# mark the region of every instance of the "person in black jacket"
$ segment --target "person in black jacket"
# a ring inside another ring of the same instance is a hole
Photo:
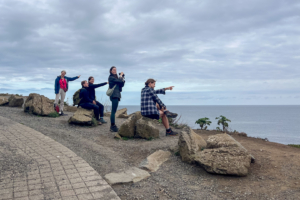
[[[88,82],[85,80],[81,82],[82,88],[80,91],[79,98],[80,96],[81,100],[79,104],[82,108],[89,109],[93,109],[94,111],[95,117],[98,122],[99,126],[100,125],[102,124],[99,118],[99,108],[96,104],[95,100],[90,99],[88,90],[87,89],[89,86]]]
[[[89,87],[85,89],[87,89],[88,90],[90,99],[95,101],[97,106],[99,107],[100,118],[100,122],[103,123],[108,123],[103,119],[104,113],[104,107],[100,102],[96,101],[95,88],[97,88],[105,85],[109,83],[107,82],[106,82],[98,84],[94,84],[94,77],[90,76],[88,79],[89,83]]]
[[[117,70],[115,66],[112,66],[110,69],[110,74],[108,79],[109,83],[109,88],[113,88],[116,85],[115,89],[114,89],[113,93],[110,97],[110,99],[112,103],[112,108],[110,120],[111,120],[111,124],[110,131],[114,132],[118,132],[118,129],[116,125],[115,124],[115,114],[117,110],[119,102],[121,98],[122,87],[123,88],[125,84],[125,82],[124,73],[122,72],[120,73],[120,77],[118,77],[117,72]]]

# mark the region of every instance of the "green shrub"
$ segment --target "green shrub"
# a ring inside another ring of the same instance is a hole
[[[92,118],[92,122],[91,120],[92,124],[91,123],[92,127],[98,126],[98,120],[97,122],[96,118]]]
[[[59,115],[57,112],[53,112],[49,114],[48,117],[56,118],[60,116]]]
[[[288,144],[288,146],[297,147],[295,148],[300,148],[300,145],[298,144],[299,145],[295,144]]]

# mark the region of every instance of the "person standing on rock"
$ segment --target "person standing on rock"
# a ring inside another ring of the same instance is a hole
[[[56,78],[55,83],[55,92],[56,96],[54,104],[54,108],[59,102],[59,98],[60,100],[60,109],[59,114],[62,115],[66,115],[63,113],[64,105],[64,101],[66,94],[66,93],[68,90],[68,83],[69,81],[73,81],[79,78],[80,76],[81,75],[72,78],[65,76],[67,71],[63,70],[61,71],[61,75]]]
[[[89,87],[85,89],[87,89],[88,90],[90,99],[96,102],[96,104],[99,108],[100,118],[100,122],[103,123],[108,123],[103,119],[104,113],[104,107],[100,102],[96,101],[95,88],[97,88],[105,85],[109,83],[107,82],[106,82],[98,84],[94,84],[94,77],[90,76],[88,79]]]
[[[112,103],[112,109],[110,118],[111,122],[110,132],[118,132],[118,128],[115,123],[115,116],[121,96],[122,88],[124,87],[125,83],[125,76],[123,72],[121,72],[119,77],[118,78],[117,71],[117,70],[115,66],[112,66],[110,69],[110,74],[108,80],[109,84],[109,88],[111,89],[115,86],[114,90],[111,96],[110,95],[110,100]]]
[[[79,96],[81,100],[78,105],[85,109],[92,109],[94,110],[94,114],[97,121],[100,126],[102,124],[99,117],[99,106],[97,106],[96,101],[91,99],[89,93],[88,89],[89,85],[89,83],[85,80],[81,82],[82,88],[80,91],[80,92]]]
[[[157,90],[154,90],[156,82],[154,79],[149,79],[145,82],[145,87],[142,89],[141,94],[141,115],[148,118],[155,119],[159,120],[161,117],[162,121],[162,122],[166,129],[166,136],[174,136],[178,134],[177,132],[172,131],[172,130],[169,125],[169,122],[168,117],[173,118],[177,117],[177,114],[173,113],[172,113],[166,109],[166,107],[156,94],[165,94],[166,89],[167,90],[172,90],[174,86],[169,87]]]

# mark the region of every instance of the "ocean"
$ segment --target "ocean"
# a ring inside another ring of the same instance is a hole
[[[222,115],[231,120],[229,123],[229,130],[234,131],[245,132],[248,136],[255,137],[266,138],[270,141],[285,144],[300,144],[300,105],[290,106],[256,106],[252,105],[250,106],[168,106],[168,109],[172,112],[179,113],[177,114],[182,116],[180,122],[188,124],[191,128],[195,129],[200,128],[195,122],[198,118],[208,117],[212,122],[208,129],[216,129],[217,125],[217,121],[215,118]],[[140,110],[140,106],[130,106],[120,105],[118,109],[127,108],[129,114]]]

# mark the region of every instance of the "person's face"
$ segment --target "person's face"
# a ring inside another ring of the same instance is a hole
[[[94,81],[94,78],[91,78],[89,82],[90,83],[92,83],[93,85]]]
[[[154,89],[155,87],[156,82],[152,82],[154,83],[149,83],[149,87]]]
[[[61,76],[65,76],[66,73],[63,71],[61,72]]]
[[[89,87],[88,82],[86,81],[83,86],[85,87]]]
[[[113,73],[111,74],[117,74],[117,69],[115,68],[113,68],[111,72]]]

